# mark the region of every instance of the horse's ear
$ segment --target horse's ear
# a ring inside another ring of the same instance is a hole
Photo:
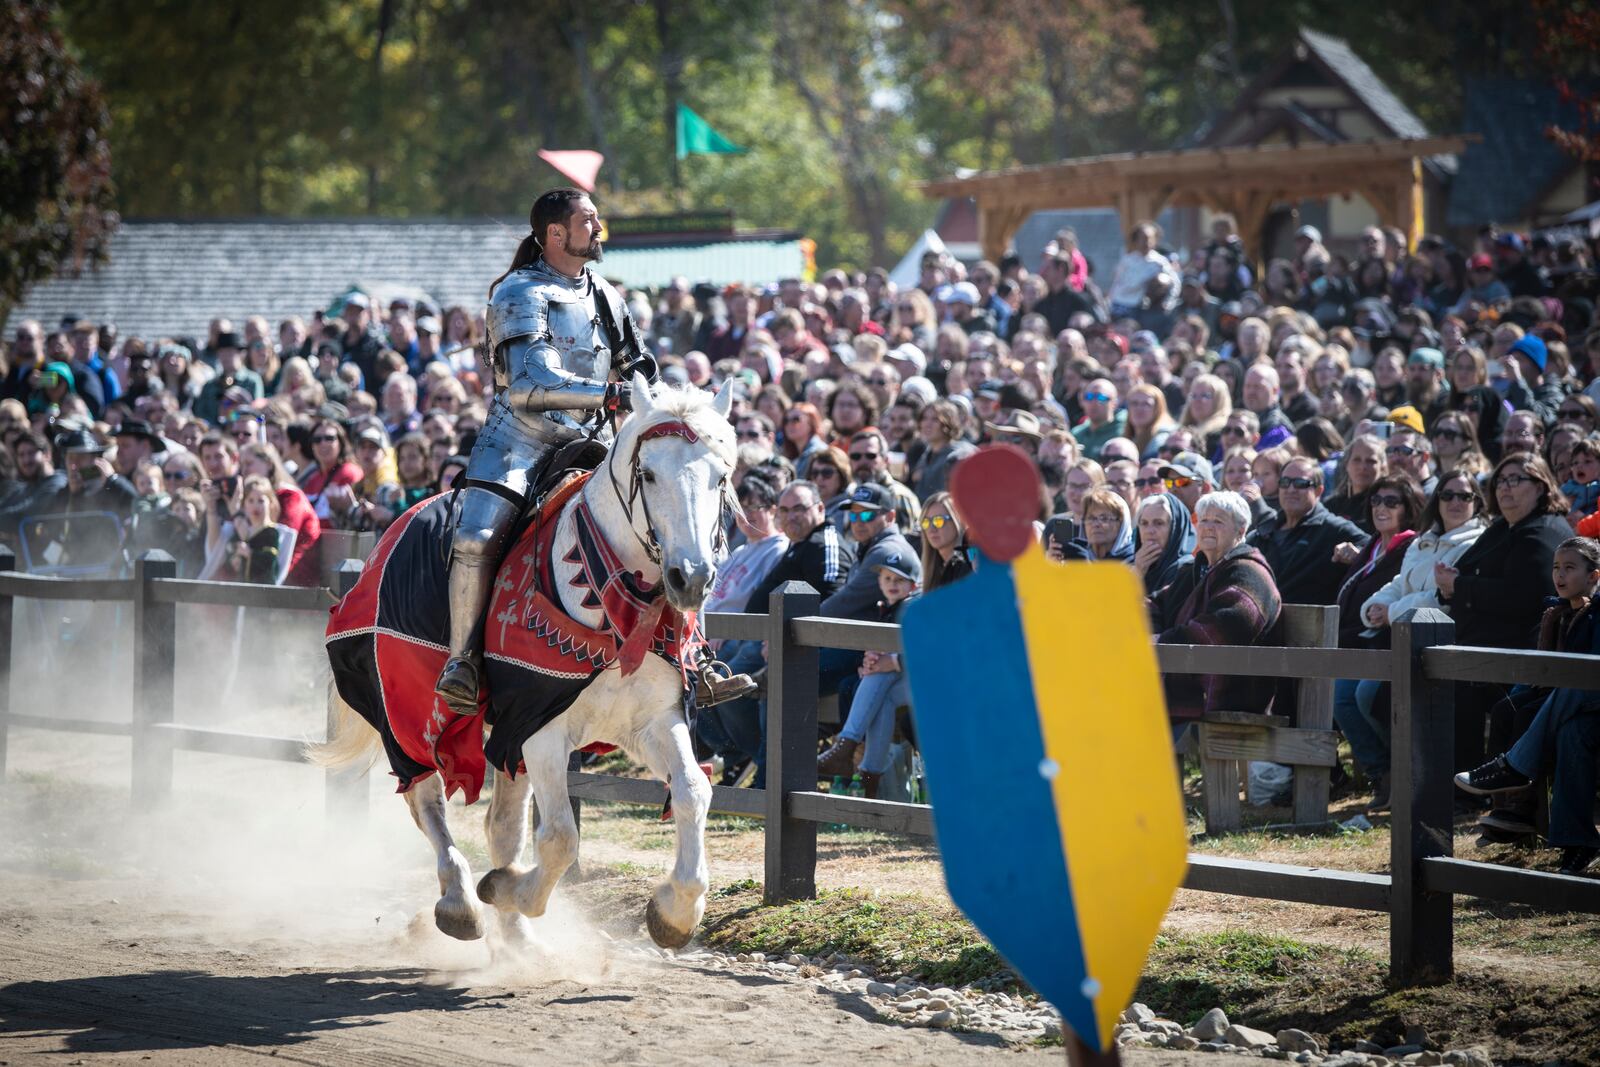
[[[642,414],[648,414],[653,408],[653,396],[649,382],[642,374],[637,372],[633,375],[632,388],[632,408],[635,413]]]
[[[733,380],[730,376],[715,393],[711,406],[716,413],[726,419],[731,414],[733,399]]]

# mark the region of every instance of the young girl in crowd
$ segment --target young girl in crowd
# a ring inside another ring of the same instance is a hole
[[[268,478],[251,475],[243,481],[241,510],[233,519],[228,553],[220,579],[262,584],[274,584],[279,555],[279,531],[276,525],[279,513],[279,504],[276,492]]]
[[[1495,796],[1498,801],[1526,793],[1541,775],[1553,775],[1548,838],[1551,845],[1562,849],[1559,872],[1574,875],[1585,873],[1600,855],[1600,833],[1596,830],[1593,813],[1600,742],[1600,689],[1556,688],[1545,698],[1520,738],[1509,749],[1477,769],[1455,775],[1458,786],[1469,794]],[[1551,573],[1557,596],[1541,619],[1540,649],[1600,656],[1600,612],[1593,601],[1600,581],[1600,541],[1576,536],[1560,544],[1554,555]]]

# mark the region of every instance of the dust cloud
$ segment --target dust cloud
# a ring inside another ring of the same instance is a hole
[[[13,894],[64,891],[86,900],[86,921],[117,922],[119,935],[181,948],[233,950],[285,967],[380,966],[422,968],[429,984],[535,985],[556,980],[597,982],[611,966],[610,943],[559,890],[546,917],[525,922],[525,939],[510,945],[491,909],[485,916],[488,939],[464,943],[443,936],[432,925],[432,907],[439,893],[431,848],[414,826],[383,760],[367,774],[365,816],[331,816],[326,809],[324,771],[312,766],[191,752],[175,753],[172,797],[147,811],[130,797],[131,739],[14,727],[0,799],[0,877]],[[304,740],[323,737],[328,668],[321,649],[321,615],[179,606],[176,720],[185,725]],[[116,725],[131,721],[133,662],[131,605],[16,601],[12,710]],[[488,791],[476,808],[450,804],[451,830],[478,878],[488,868],[481,829]]]

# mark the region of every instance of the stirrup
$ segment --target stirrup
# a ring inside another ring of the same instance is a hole
[[[712,659],[702,663],[697,672],[695,684],[695,696],[698,707],[707,707],[756,694],[760,686],[747,674],[734,675],[725,663]]]

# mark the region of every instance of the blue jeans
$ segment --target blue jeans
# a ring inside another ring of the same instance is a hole
[[[697,728],[703,741],[726,760],[730,758],[764,759],[764,734],[762,709],[757,699],[748,697],[727,702],[704,710],[699,714]],[[760,641],[727,641],[719,653],[719,658],[735,673],[753,673],[765,665]]]
[[[866,742],[860,765],[862,773],[882,774],[888,767],[898,707],[909,703],[909,687],[902,672],[868,674],[862,678],[851,703],[848,718],[839,736],[858,742]]]
[[[1552,769],[1549,844],[1559,847],[1600,847],[1600,835],[1594,824],[1594,806],[1600,748],[1600,704],[1595,703],[1596,692],[1559,688],[1548,697],[1525,732],[1506,754],[1507,762],[1519,772],[1533,779]]]
[[[1351,745],[1352,754],[1359,767],[1369,776],[1389,776],[1391,762],[1391,725],[1387,716],[1374,713],[1375,700],[1382,683],[1372,680],[1340,679],[1335,682],[1333,712],[1336,723]]]

